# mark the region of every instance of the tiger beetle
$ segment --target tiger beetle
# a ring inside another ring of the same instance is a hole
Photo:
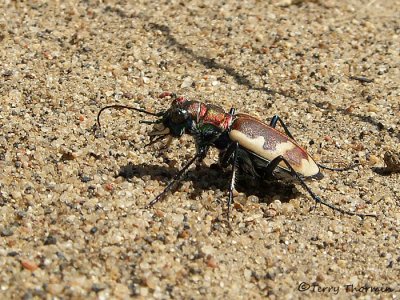
[[[110,108],[123,109],[128,109],[147,114],[159,118],[154,121],[143,120],[139,123],[154,124],[153,131],[149,133],[150,141],[146,146],[153,144],[167,137],[169,146],[172,138],[179,138],[185,133],[193,136],[196,148],[196,154],[177,173],[158,196],[148,203],[147,207],[151,207],[161,200],[183,176],[192,164],[201,162],[205,158],[210,147],[215,147],[220,151],[219,158],[219,165],[224,168],[230,165],[232,170],[230,179],[227,215],[228,221],[233,197],[237,172],[265,180],[279,179],[284,180],[297,180],[301,185],[316,202],[347,215],[355,215],[361,217],[377,217],[373,214],[361,214],[343,209],[323,200],[312,191],[304,181],[311,179],[320,180],[323,176],[319,168],[334,171],[343,171],[354,167],[338,168],[331,168],[315,162],[313,158],[297,143],[285,124],[279,116],[275,115],[268,125],[250,115],[236,112],[232,107],[228,113],[218,106],[189,100],[184,97],[178,97],[175,93],[165,92],[158,97],[163,98],[172,97],[172,104],[168,109],[157,113],[150,112],[146,110],[124,105],[112,105],[103,107],[98,113],[97,118],[98,127],[100,128],[100,116],[103,111]],[[283,127],[284,133],[275,129],[278,123]]]

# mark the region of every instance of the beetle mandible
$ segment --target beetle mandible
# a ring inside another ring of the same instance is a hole
[[[150,134],[150,142],[147,146],[155,143],[167,137],[172,138],[179,138],[185,133],[193,136],[196,148],[196,155],[188,161],[166,186],[162,192],[146,206],[151,207],[163,198],[182,177],[193,163],[200,162],[205,158],[210,147],[215,147],[220,151],[219,160],[220,165],[225,168],[231,165],[232,171],[230,180],[227,215],[229,220],[230,209],[233,201],[233,193],[237,171],[263,180],[280,179],[296,179],[314,200],[318,203],[345,214],[363,217],[377,217],[373,214],[361,214],[343,209],[323,200],[312,191],[304,181],[310,179],[319,179],[323,178],[320,168],[336,171],[342,171],[351,168],[331,168],[315,162],[313,158],[297,143],[285,124],[279,116],[275,115],[269,125],[250,115],[236,112],[232,107],[229,112],[218,106],[190,100],[184,97],[179,97],[174,93],[164,91],[159,98],[172,97],[172,104],[168,109],[157,113],[150,112],[143,109],[122,105],[112,105],[103,107],[98,113],[97,118],[98,127],[100,128],[100,115],[104,110],[112,108],[133,110],[159,118],[154,121],[139,121],[142,123],[154,125],[154,129]],[[275,129],[278,122],[284,128],[284,133]]]

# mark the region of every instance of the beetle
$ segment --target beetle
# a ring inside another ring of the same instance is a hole
[[[97,116],[97,124],[100,129],[100,116],[103,111],[111,108],[132,110],[157,117],[155,121],[141,120],[140,123],[153,124],[153,131],[149,133],[151,142],[145,146],[149,146],[169,136],[168,145],[172,138],[180,138],[184,133],[193,136],[196,148],[196,153],[175,175],[160,194],[148,203],[147,207],[151,207],[163,198],[182,177],[193,163],[200,162],[205,158],[210,147],[215,147],[220,151],[219,158],[219,163],[224,169],[230,165],[232,169],[228,191],[227,214],[229,218],[237,172],[265,180],[281,179],[286,180],[297,180],[301,185],[315,201],[336,211],[349,215],[377,217],[373,214],[362,214],[343,209],[323,200],[313,192],[304,181],[312,179],[320,180],[323,176],[319,169],[326,169],[334,171],[343,171],[352,168],[353,166],[342,168],[331,168],[318,163],[314,160],[308,152],[297,143],[286,125],[280,117],[276,115],[272,118],[269,125],[250,115],[242,113],[237,113],[233,107],[227,112],[219,106],[198,101],[193,101],[170,92],[164,92],[159,97],[172,99],[171,105],[168,109],[155,113],[142,109],[118,104],[106,106],[100,109]],[[278,123],[283,127],[284,133],[276,129]]]

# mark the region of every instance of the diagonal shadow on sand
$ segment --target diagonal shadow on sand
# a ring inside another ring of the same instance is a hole
[[[264,92],[270,95],[280,95],[294,100],[299,102],[300,100],[283,91],[278,91],[264,87],[256,87],[249,79],[242,75],[233,68],[232,67],[223,65],[219,63],[214,59],[199,55],[193,50],[178,41],[173,35],[169,27],[167,26],[154,23],[149,23],[150,29],[157,30],[162,32],[168,43],[170,45],[177,48],[178,50],[203,64],[207,69],[222,69],[236,81],[240,85],[246,86],[250,89]],[[385,129],[382,122],[369,116],[364,116],[359,114],[346,112],[346,110],[342,108],[337,108],[337,111],[343,114],[347,114],[357,119],[362,122],[371,124],[380,130],[380,131]],[[400,131],[396,130],[392,128],[388,128],[387,131],[392,137],[397,137],[400,141]],[[324,103],[314,102],[308,99],[301,100],[320,108],[324,107]]]

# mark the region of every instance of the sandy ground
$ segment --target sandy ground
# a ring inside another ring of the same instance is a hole
[[[155,4],[151,1],[5,1],[0,6],[0,299],[31,299],[125,299],[131,297],[165,299],[261,299],[333,298],[392,299],[400,297],[399,203],[400,199],[399,173],[385,173],[384,154],[392,152],[395,156],[399,149],[400,1],[369,0],[361,1],[167,1]],[[361,166],[343,173],[326,171],[323,180],[310,182],[309,186],[322,198],[348,210],[378,214],[378,219],[346,216],[314,204],[309,195],[297,184],[253,182],[245,177],[238,185],[230,231],[226,221],[226,203],[230,172],[208,167],[218,160],[218,151],[211,151],[202,167],[192,168],[173,194],[151,210],[143,207],[158,194],[177,171],[194,153],[193,141],[187,136],[173,143],[168,151],[160,152],[158,145],[144,149],[151,126],[138,123],[144,116],[128,111],[104,112],[102,132],[92,132],[97,112],[102,106],[117,103],[158,111],[169,106],[169,101],[156,98],[163,91],[173,91],[190,98],[249,113],[267,122],[276,113],[284,119],[295,137],[316,159],[332,166],[359,161]],[[121,169],[130,171],[131,178],[117,176]]]

